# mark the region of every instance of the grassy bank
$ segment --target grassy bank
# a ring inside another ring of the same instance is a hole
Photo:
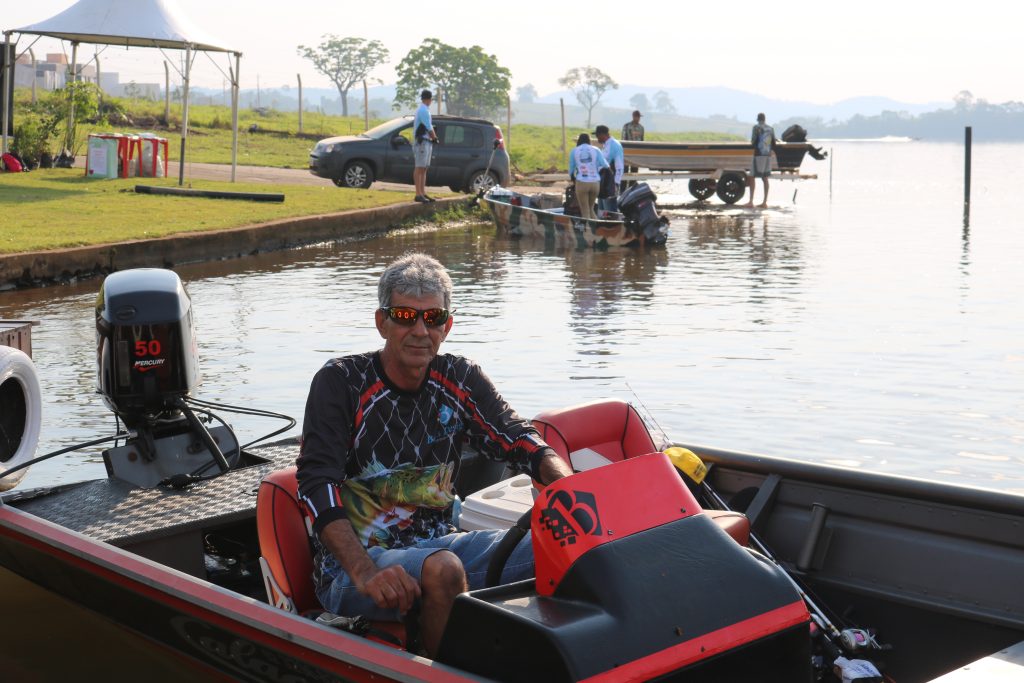
[[[306,168],[310,150],[318,139],[338,135],[355,135],[366,129],[362,115],[345,117],[304,111],[302,133],[299,129],[297,112],[243,109],[239,111],[238,162],[245,165],[291,168]],[[84,143],[89,133],[112,132],[126,133],[151,132],[168,139],[170,158],[180,158],[180,139],[181,105],[171,105],[169,119],[165,122],[163,102],[105,97],[107,105],[124,115],[109,115],[94,122],[80,121],[78,136],[81,145],[80,154],[85,154]],[[560,126],[513,124],[509,132],[503,118],[493,119],[503,130],[509,142],[508,147],[514,170],[524,174],[542,171],[565,171],[567,166],[567,151],[563,153],[563,136]],[[228,164],[231,160],[231,112],[229,107],[193,104],[190,108],[190,134],[188,140],[187,158],[195,162]],[[650,140],[703,142],[740,139],[735,136],[720,133],[686,132],[682,133],[651,133]],[[566,145],[571,147],[582,129],[568,128],[565,133]],[[24,108],[28,105],[28,90],[17,90],[15,100]],[[370,127],[375,126],[386,119],[370,119]]]
[[[49,169],[23,173],[0,173],[0,212],[3,228],[0,232],[0,253],[15,253],[156,238],[178,233],[215,230],[243,226],[283,218],[323,214],[381,206],[412,200],[414,192],[349,190],[330,187],[233,183],[210,181],[194,181],[192,187],[202,189],[285,194],[285,203],[275,203],[135,194],[132,190],[136,184],[176,186],[176,179],[87,179],[80,169]]]

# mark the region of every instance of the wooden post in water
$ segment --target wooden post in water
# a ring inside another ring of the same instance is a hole
[[[561,117],[562,139],[561,149],[563,160],[564,160],[566,153],[566,137],[565,116],[565,112],[564,99],[560,98]]]
[[[829,197],[831,202],[832,198],[833,176],[833,168],[834,152],[834,148],[830,148],[829,153]]]
[[[972,152],[972,127],[968,125],[965,129],[965,161],[964,184],[964,226],[969,226],[970,210],[971,178]]]

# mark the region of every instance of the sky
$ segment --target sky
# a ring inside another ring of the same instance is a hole
[[[317,46],[325,33],[380,40],[390,52],[389,61],[370,75],[386,84],[396,81],[394,67],[427,37],[460,47],[480,46],[511,72],[513,89],[531,83],[541,96],[560,90],[557,80],[573,67],[594,65],[620,84],[653,89],[669,87],[726,87],[784,100],[829,104],[852,97],[881,96],[909,103],[949,102],[963,89],[992,103],[1024,100],[1020,28],[1024,23],[1024,3],[982,0],[965,3],[863,0],[853,3],[816,0],[702,2],[658,0],[574,3],[532,0],[478,3],[462,1],[395,2],[380,6],[335,0],[164,0],[209,34],[242,54],[242,88],[296,86],[299,73],[304,87],[334,87],[296,52],[297,45]],[[81,46],[80,61],[99,49],[102,71],[119,71],[121,82],[164,82],[164,57],[181,61],[180,52],[149,49]],[[0,0],[0,30],[11,30],[47,19],[73,5],[73,0]],[[227,61],[222,55],[197,58],[192,85],[217,88],[226,83]],[[41,38],[32,46],[37,58],[49,52],[71,51],[56,40]],[[26,49],[35,36],[21,36],[18,51]]]

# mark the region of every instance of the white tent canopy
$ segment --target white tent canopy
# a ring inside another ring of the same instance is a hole
[[[240,57],[241,53],[227,47],[191,24],[173,4],[173,0],[80,0],[66,10],[48,19],[19,29],[5,30],[5,48],[8,52],[12,33],[45,36],[70,41],[73,45],[72,74],[74,78],[77,44],[83,43],[184,50],[182,141],[180,169],[183,174],[185,149],[188,131],[188,96],[191,67],[195,51],[232,53],[235,58],[235,66],[231,74],[233,115],[232,182],[235,178],[237,158],[237,119]],[[3,94],[2,119],[3,151],[7,151],[7,134],[11,105],[6,88]],[[14,63],[11,59],[9,77],[13,79]]]

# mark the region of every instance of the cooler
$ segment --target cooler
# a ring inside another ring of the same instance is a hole
[[[462,502],[458,523],[460,529],[464,531],[495,529],[509,529],[527,511],[532,508],[536,491],[529,475],[523,474],[501,481],[469,496]]]

